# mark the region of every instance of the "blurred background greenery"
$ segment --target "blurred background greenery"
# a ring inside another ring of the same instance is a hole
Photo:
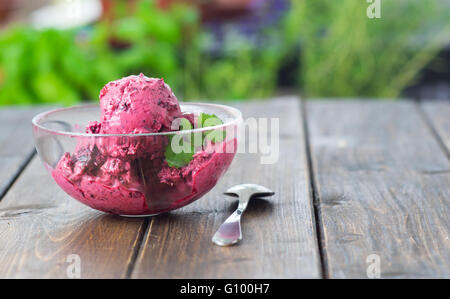
[[[431,72],[446,83],[449,79],[448,51],[450,43],[450,5],[448,0],[381,0],[381,19],[369,19],[366,13],[369,3],[364,0],[242,0],[176,1],[172,0],[100,1],[89,0],[39,1],[44,5],[53,5],[54,10],[41,10],[15,19],[13,11],[18,11],[24,1],[0,0],[0,17],[3,21],[0,37],[0,105],[43,103],[58,103],[69,105],[85,100],[97,100],[100,88],[109,81],[140,72],[153,77],[163,77],[181,100],[234,100],[269,97],[282,93],[299,93],[305,97],[349,97],[396,98],[407,95],[409,90],[421,82],[423,76]],[[91,13],[100,6],[99,15]],[[52,22],[55,13],[58,17]]]

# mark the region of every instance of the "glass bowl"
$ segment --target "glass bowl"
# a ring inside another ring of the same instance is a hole
[[[191,117],[190,123],[202,113],[215,115],[222,121],[203,128],[192,127],[187,129],[182,125],[180,131],[140,134],[97,134],[85,133],[85,128],[91,121],[100,119],[100,109],[98,105],[88,105],[57,109],[42,113],[32,119],[34,141],[40,159],[57,184],[70,196],[90,207],[104,212],[126,216],[151,216],[176,209],[195,201],[212,189],[231,164],[237,150],[237,135],[238,127],[242,121],[242,115],[237,109],[223,105],[199,103],[180,104],[182,112]],[[179,119],[178,124],[184,124]]]

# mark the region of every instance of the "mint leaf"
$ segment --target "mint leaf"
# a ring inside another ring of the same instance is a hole
[[[204,145],[206,139],[212,142],[222,142],[225,138],[225,131],[221,130],[208,130],[208,131],[191,134],[176,134],[169,137],[169,143],[166,148],[164,153],[166,161],[170,167],[180,168],[188,165],[193,158],[195,151],[195,145]],[[210,127],[222,124],[224,123],[215,115],[213,114],[200,113],[198,117],[197,124],[198,128]],[[193,127],[188,119],[182,118],[180,121],[180,131],[187,130],[191,130]]]
[[[188,119],[184,118],[181,118],[180,121],[180,131],[183,130],[189,130],[193,129],[193,127],[191,123]]]
[[[211,114],[201,113],[198,118],[198,124],[199,128],[211,127],[223,124],[222,120],[216,116],[217,115]],[[223,141],[225,139],[226,133],[223,129],[217,129],[215,130],[205,131],[203,134],[204,138],[215,143]]]
[[[193,159],[194,151],[193,147],[191,152],[186,152],[175,153],[172,149],[171,143],[172,139],[170,136],[169,140],[169,144],[166,148],[165,153],[164,152],[166,161],[170,167],[180,168],[189,164],[189,162]]]
[[[165,150],[165,158],[169,166],[172,167],[180,168],[187,165],[193,158],[195,150],[193,140],[191,134],[177,134],[169,136],[169,142]],[[180,127],[180,131],[187,130],[191,130],[193,127],[189,120],[182,118],[179,125]],[[173,150],[176,149],[176,152]]]

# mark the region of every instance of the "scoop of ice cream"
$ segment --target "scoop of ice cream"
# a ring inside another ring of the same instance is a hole
[[[85,129],[88,135],[78,137],[76,147],[71,153],[67,152],[62,156],[52,172],[54,179],[67,193],[81,202],[96,209],[114,214],[131,215],[145,215],[161,213],[190,203],[210,190],[230,164],[236,151],[228,152],[229,145],[236,149],[237,140],[228,136],[226,140],[216,141],[207,140],[205,145],[196,151],[188,165],[178,168],[169,165],[164,154],[169,144],[169,136],[162,134],[141,136],[132,134],[171,131],[172,123],[175,119],[181,117],[187,119],[193,127],[199,116],[192,112],[181,112],[178,102],[168,85],[162,79],[148,78],[142,74],[138,76],[130,76],[107,84],[100,93],[101,120],[89,122]],[[98,136],[90,134],[126,134],[128,135]]]
[[[110,82],[100,91],[101,122],[101,132],[108,134],[128,134],[151,133],[163,131],[169,131],[173,120],[181,115],[181,111],[177,99],[168,85],[162,79],[150,78],[141,74],[138,76],[133,75],[114,81]]]
[[[150,78],[141,74],[137,76],[133,75],[108,83],[100,92],[100,99],[101,117],[100,122],[92,121],[86,126],[86,132],[94,134],[131,134],[152,133],[171,130],[173,120],[182,115],[178,101],[170,88],[162,79]],[[147,156],[153,158],[162,156],[168,139],[164,136],[121,136],[102,139],[98,138],[93,141],[103,155],[131,159]],[[92,143],[92,140],[83,140],[83,143]]]

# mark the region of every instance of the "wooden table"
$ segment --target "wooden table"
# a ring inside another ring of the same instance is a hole
[[[152,218],[130,219],[107,215],[84,206],[63,193],[46,172],[35,153],[30,132],[30,118],[42,108],[3,108],[0,112],[0,278],[45,277],[65,278],[73,254],[79,255],[82,278],[327,278],[366,278],[378,255],[381,278],[450,278],[450,102],[374,101],[349,101],[318,100],[302,102],[292,96],[263,102],[237,103],[245,117],[276,117],[280,119],[280,160],[272,165],[261,165],[257,154],[239,154],[224,177],[211,192],[196,202],[182,209]],[[244,239],[238,246],[223,248],[213,245],[210,240],[214,232],[236,206],[236,200],[221,194],[228,186],[251,181],[267,186],[277,192],[273,198],[252,201],[243,220]]]

